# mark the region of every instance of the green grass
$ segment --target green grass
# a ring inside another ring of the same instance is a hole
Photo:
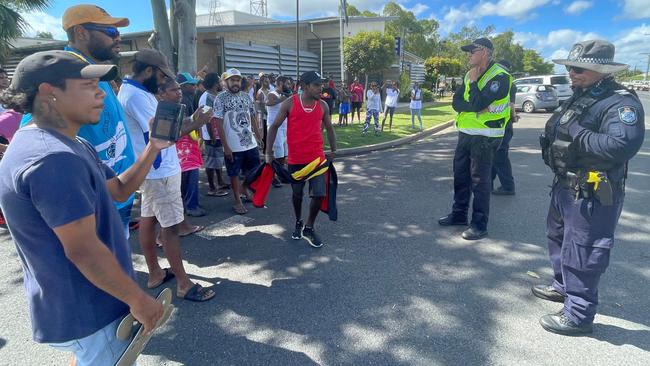
[[[390,141],[411,135],[419,132],[419,123],[416,116],[415,121],[416,129],[411,129],[410,111],[407,107],[406,109],[398,109],[395,113],[393,119],[392,130],[388,131],[389,120],[390,116],[386,121],[384,131],[377,136],[373,135],[374,124],[374,120],[372,121],[367,135],[362,135],[363,123],[359,123],[356,118],[354,124],[343,127],[338,127],[338,116],[333,116],[332,123],[335,127],[338,149],[343,149],[375,144]],[[452,119],[456,114],[451,107],[450,102],[422,108],[422,120],[424,129],[438,125]],[[379,114],[379,120],[380,126],[383,118],[383,114]],[[362,121],[365,121],[365,115],[362,110]],[[324,132],[324,140],[327,145],[327,136]]]

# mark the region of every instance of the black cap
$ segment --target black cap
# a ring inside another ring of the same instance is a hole
[[[175,79],[175,74],[171,70],[168,65],[167,59],[164,54],[159,51],[152,49],[143,49],[136,52],[134,56],[135,60],[143,63],[149,65],[157,67],[169,78]]]
[[[304,73],[300,76],[300,81],[305,84],[318,83],[323,83],[328,80],[322,78],[322,76],[317,72],[313,71],[309,71]]]
[[[461,50],[465,52],[469,52],[477,48],[482,48],[480,47],[486,48],[490,50],[493,50],[493,45],[491,41],[489,39],[485,38],[479,38],[475,40],[470,44],[466,45],[465,45],[461,47]]]
[[[90,64],[82,57],[75,53],[69,51],[55,50],[35,53],[23,59],[16,68],[11,82],[10,89],[20,92],[25,92],[29,90],[37,88],[42,83],[55,83],[65,79],[91,79],[98,78],[103,81],[113,80],[118,74],[118,70],[115,65],[95,64]]]

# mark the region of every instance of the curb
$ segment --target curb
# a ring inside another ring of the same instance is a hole
[[[352,148],[341,149],[336,151],[336,157],[369,153],[370,152],[388,149],[404,145],[411,142],[418,140],[441,131],[453,125],[455,120],[453,119],[438,125],[434,126],[416,134],[398,139],[376,144]]]

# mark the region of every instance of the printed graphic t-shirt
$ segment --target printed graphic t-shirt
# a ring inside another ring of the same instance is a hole
[[[251,117],[255,112],[253,103],[247,94],[243,92],[233,93],[227,90],[222,92],[215,98],[214,107],[214,113],[216,118],[223,119],[225,137],[222,136],[227,142],[232,152],[240,152],[249,150],[257,147],[257,142],[252,130]]]

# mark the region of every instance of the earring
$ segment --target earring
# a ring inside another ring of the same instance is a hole
[[[52,101],[55,102],[57,101],[56,97],[52,97]]]

